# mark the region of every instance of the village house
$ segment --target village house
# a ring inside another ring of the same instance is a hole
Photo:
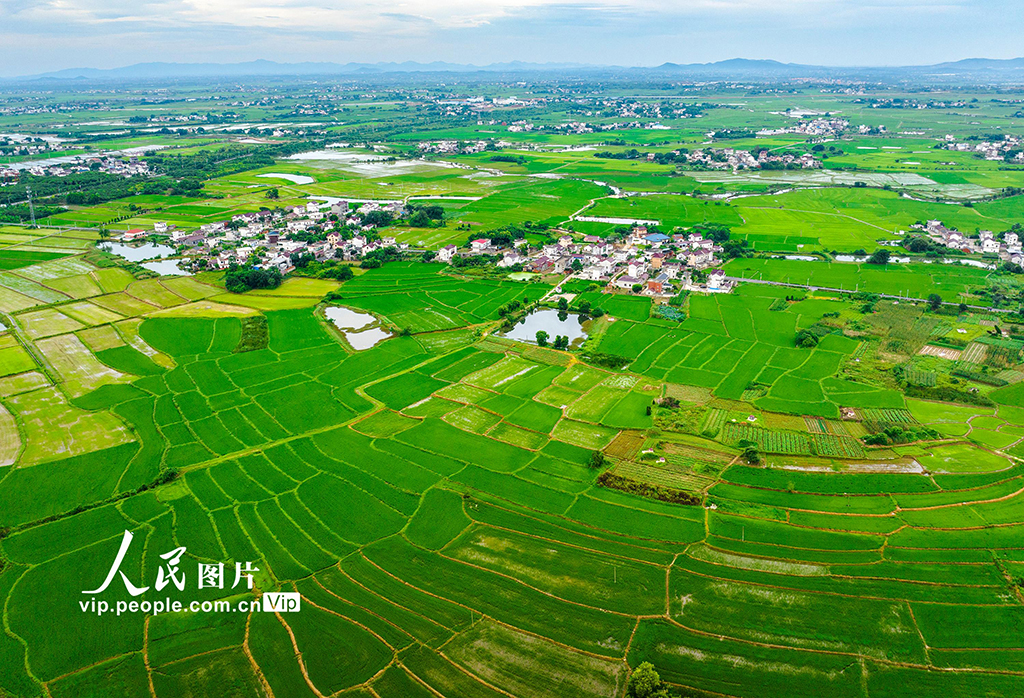
[[[506,252],[501,260],[497,264],[498,267],[506,268],[517,265],[525,264],[529,259],[514,252]]]
[[[707,279],[707,289],[713,291],[729,290],[726,284],[725,272],[720,269],[716,269],[709,272]]]
[[[532,260],[527,266],[529,270],[538,273],[545,273],[551,270],[553,266],[552,260],[545,256],[541,256]]]
[[[646,281],[646,277],[637,277],[627,274],[622,274],[611,283],[616,287],[624,289],[628,289],[637,284],[642,284]]]
[[[125,231],[121,236],[121,240],[127,242],[146,237],[148,233],[146,230],[139,228],[136,228]]]
[[[450,244],[438,251],[437,256],[438,261],[445,263],[450,263],[454,257],[457,251],[457,246]]]

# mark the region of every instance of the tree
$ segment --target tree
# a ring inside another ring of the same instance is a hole
[[[316,261],[315,255],[308,253],[296,253],[298,252],[290,254],[290,262],[298,269],[305,269],[311,263]]]
[[[422,228],[431,226],[432,221],[423,210],[419,210],[409,218],[409,225],[413,227],[418,227]]]
[[[749,248],[749,242],[743,238],[739,240],[727,240],[722,243],[723,254],[728,259],[740,257],[752,256],[752,252]]]
[[[265,197],[268,199],[275,200],[279,199],[279,192],[278,188],[271,188],[266,191]]]
[[[559,298],[557,306],[559,310],[564,311],[568,310],[569,305],[567,300],[564,296]]]
[[[637,283],[632,285],[632,289],[631,289],[634,294],[640,293],[643,288],[642,284]]]
[[[583,314],[590,314],[591,310],[591,304],[588,300],[584,300],[579,303],[578,308],[579,312]]]
[[[578,259],[574,259],[570,265],[571,269],[575,272],[579,272],[583,270],[582,262]]]
[[[279,269],[275,267],[268,269],[238,267],[237,265],[231,265],[225,275],[225,286],[228,291],[234,293],[243,293],[251,289],[264,288],[275,288],[281,285],[283,278]]]
[[[601,307],[597,307],[593,309],[591,315],[595,318],[599,318],[603,316],[605,312]]]
[[[813,333],[807,330],[802,330],[796,334],[795,343],[797,347],[806,348],[811,348],[816,347],[819,341],[817,336]]]
[[[933,312],[939,310],[943,301],[942,296],[936,293],[933,293],[928,296],[927,301],[930,308]]]
[[[652,664],[648,662],[642,662],[633,672],[627,685],[627,698],[667,698],[668,694],[659,675]]]
[[[431,262],[436,256],[436,252],[428,250],[424,252],[421,256],[422,262]]]
[[[886,249],[880,249],[872,253],[867,260],[868,264],[882,265],[887,264],[892,253]]]
[[[958,307],[958,311],[960,314],[964,314],[968,311],[968,307],[966,303],[961,302]]]
[[[394,218],[393,214],[389,211],[383,210],[375,210],[377,211],[372,211],[362,216],[362,223],[365,225],[370,225],[376,227],[384,227],[390,225]]]
[[[743,458],[750,464],[758,464],[760,461],[760,455],[756,447],[757,446],[747,446],[743,452]]]
[[[589,461],[589,466],[594,469],[598,469],[604,466],[606,460],[603,452],[599,450],[592,451]]]
[[[319,277],[344,281],[351,279],[354,275],[350,266],[346,265],[329,267],[320,272]]]
[[[546,331],[541,330],[536,333],[536,339],[538,346],[544,347],[547,346],[549,335]]]

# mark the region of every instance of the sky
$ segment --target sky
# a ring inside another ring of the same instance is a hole
[[[0,77],[28,75],[65,68],[112,68],[143,62],[237,62],[264,59],[286,62],[445,61],[480,65],[511,60],[635,66],[705,62],[736,58],[759,58],[818,65],[920,65],[972,57],[1007,58],[1023,56],[1024,4],[1019,0],[401,0],[386,3],[351,0],[0,0]]]

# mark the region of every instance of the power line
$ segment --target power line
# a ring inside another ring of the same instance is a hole
[[[31,222],[31,226],[34,230],[37,226],[36,223],[36,219],[34,211],[34,205],[32,199],[31,187],[26,185],[26,190],[30,212]]]

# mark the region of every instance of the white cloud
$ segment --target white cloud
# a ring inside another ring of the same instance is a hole
[[[977,55],[1005,57],[1015,52],[1023,20],[1014,0],[763,0],[404,0],[388,3],[361,0],[99,0],[0,0],[0,72],[19,74],[72,66],[112,67],[141,61],[235,61],[259,58],[294,61],[444,60],[476,63],[509,60],[642,64],[709,61],[732,57],[761,57],[809,63],[841,64],[915,63]]]

